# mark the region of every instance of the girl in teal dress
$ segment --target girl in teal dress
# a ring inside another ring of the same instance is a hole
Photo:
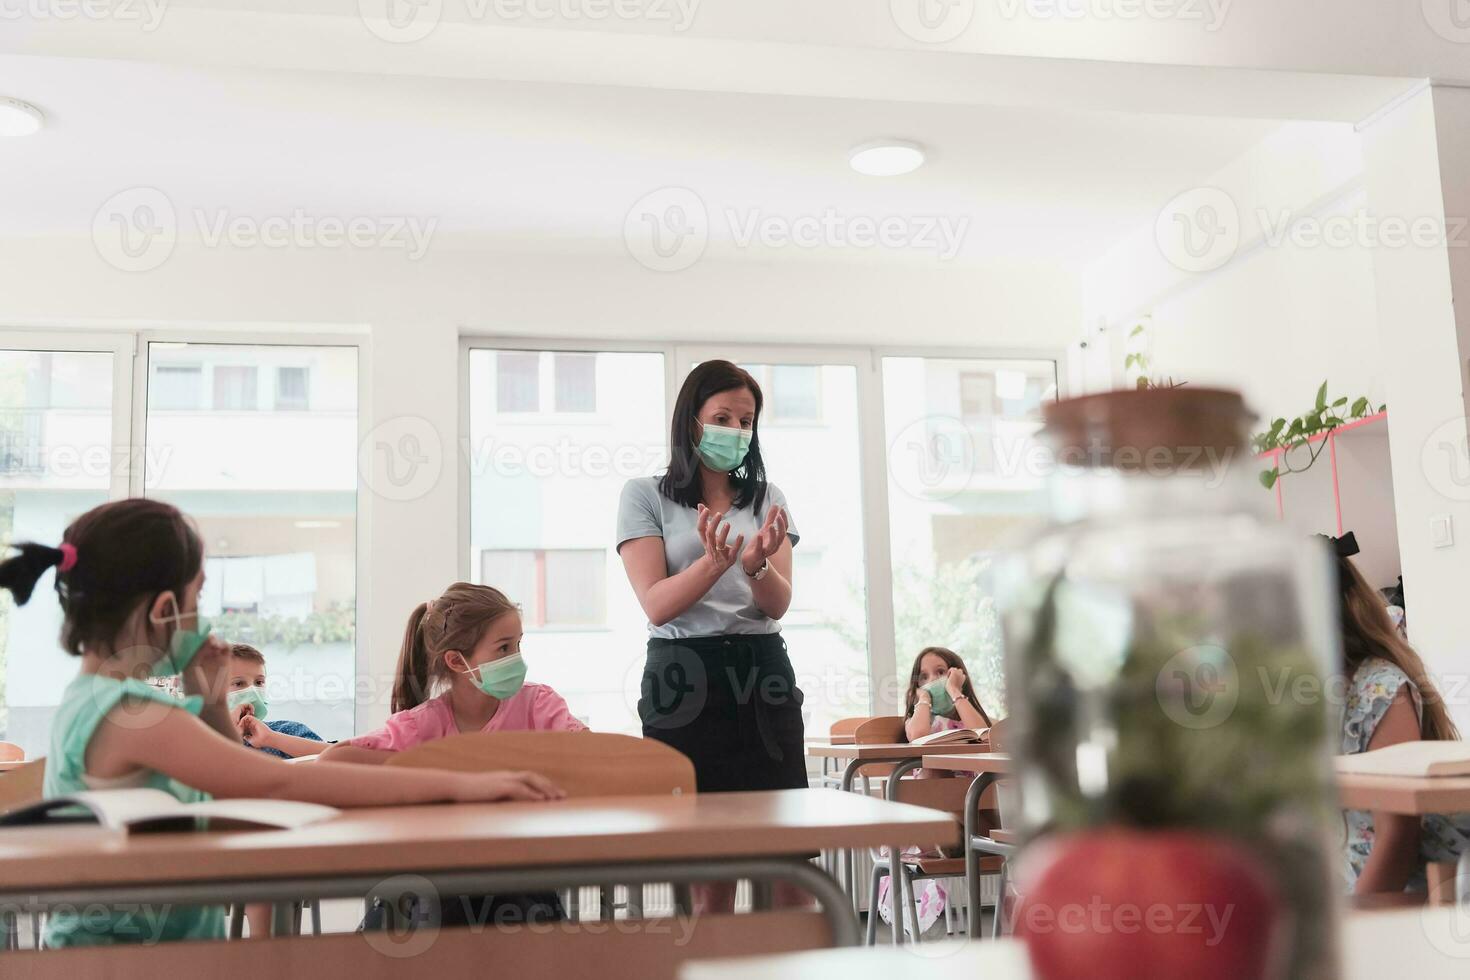
[[[228,708],[230,647],[209,635],[209,627],[196,612],[204,577],[202,542],[194,527],[175,507],[154,500],[132,499],[105,504],[85,513],[66,529],[61,545],[18,544],[18,555],[0,563],[0,585],[24,606],[42,575],[55,568],[55,590],[64,612],[61,647],[80,661],[80,673],[66,688],[54,722],[43,790],[48,798],[79,791],[129,787],[156,787],[186,802],[216,797],[287,798],[341,807],[458,801],[541,800],[560,798],[563,793],[539,774],[511,772],[467,773],[357,766],[324,761],[300,768],[243,746]],[[128,910],[51,910],[46,937],[48,946],[66,946],[224,937],[220,907],[172,907],[160,918],[140,920]],[[183,701],[147,683],[149,678],[182,677]]]

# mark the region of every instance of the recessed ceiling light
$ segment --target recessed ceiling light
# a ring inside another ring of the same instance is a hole
[[[925,150],[920,144],[911,141],[886,139],[860,145],[850,150],[849,161],[853,169],[859,173],[870,176],[897,176],[917,170],[925,161]]]
[[[341,527],[341,522],[334,520],[298,520],[294,522],[294,527],[301,529],[329,529]]]
[[[44,116],[40,110],[31,104],[12,98],[0,96],[0,136],[25,136],[39,131],[44,124]]]

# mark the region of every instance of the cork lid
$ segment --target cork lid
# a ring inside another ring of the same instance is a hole
[[[1064,465],[1167,472],[1203,468],[1223,458],[1246,452],[1250,426],[1255,418],[1238,392],[1190,386],[1110,391],[1045,404],[1043,437]]]

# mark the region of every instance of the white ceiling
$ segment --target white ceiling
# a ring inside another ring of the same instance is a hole
[[[473,80],[209,68],[67,58],[11,57],[0,60],[0,91],[43,106],[51,123],[40,136],[0,143],[0,209],[7,234],[86,235],[101,202],[129,186],[157,186],[182,214],[197,209],[260,217],[301,209],[315,215],[409,215],[438,221],[438,242],[463,238],[529,248],[620,248],[624,218],[638,198],[664,186],[696,190],[711,213],[711,249],[729,248],[725,212],[790,219],[831,210],[845,216],[930,215],[968,224],[960,259],[1037,258],[1071,264],[1092,256],[1141,222],[1174,193],[1196,184],[1277,127],[1280,121],[979,105],[930,105],[882,101]],[[848,147],[881,136],[906,136],[932,148],[932,162],[916,174],[892,179],[862,178],[845,166]],[[825,250],[785,248],[780,257],[828,256]]]

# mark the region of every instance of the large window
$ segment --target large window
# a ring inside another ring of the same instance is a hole
[[[568,701],[573,713],[599,731],[637,732],[636,702],[646,640],[646,618],[632,593],[613,542],[619,496],[625,480],[657,473],[667,462],[665,357],[661,353],[471,349],[468,353],[468,443],[470,541],[467,565],[473,580],[498,587],[522,607],[525,647],[530,679],[552,684]]]
[[[55,544],[73,518],[110,497],[120,473],[125,482],[127,459],[115,456],[113,434],[114,352],[0,349],[0,543],[31,541]],[[57,648],[61,617],[49,573],[38,586],[36,599],[24,607],[16,607],[7,594],[0,598],[0,739],[20,744],[30,758],[46,754],[51,720],[63,689],[75,674],[76,663]]]
[[[327,739],[350,737],[354,729],[358,402],[358,372],[356,348],[220,344],[148,343],[145,493],[175,503],[196,521],[206,545],[206,582],[200,611],[215,618],[216,636],[257,646],[266,655],[273,714],[306,723]],[[210,381],[209,396],[184,405],[180,378],[191,372]],[[268,386],[265,399],[259,397],[262,382]]]
[[[997,619],[987,586],[987,566],[1007,537],[1044,512],[1042,474],[1027,469],[1035,457],[1029,452],[1040,423],[1040,404],[1056,394],[1055,362],[907,357],[884,357],[882,375],[889,476],[889,524],[895,628],[895,660],[899,678],[906,679],[918,650],[930,645],[949,646],[965,660],[983,703],[1004,714],[1004,691]]]

